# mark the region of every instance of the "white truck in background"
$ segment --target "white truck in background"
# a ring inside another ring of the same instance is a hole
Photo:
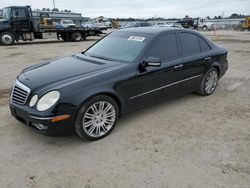
[[[202,29],[203,31],[212,30],[214,29],[214,23],[210,21],[208,20],[210,19],[204,18],[195,18],[194,20],[194,24],[196,27],[196,29]]]

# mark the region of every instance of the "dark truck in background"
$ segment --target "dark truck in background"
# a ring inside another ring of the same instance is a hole
[[[77,41],[86,40],[86,36],[95,36],[103,33],[99,29],[95,28],[87,29],[89,28],[78,27],[62,28],[58,27],[53,23],[52,19],[47,16],[49,15],[41,15],[39,20],[33,18],[32,11],[30,6],[12,6],[3,8],[3,19],[0,20],[0,45],[10,45],[20,40],[26,41],[28,40],[41,39],[56,38],[59,40],[60,38],[66,41]]]
[[[187,28],[192,28],[197,29],[197,26],[195,24],[194,19],[189,17],[187,17],[183,18],[183,19],[178,21],[178,22],[176,23],[181,24],[182,27]]]

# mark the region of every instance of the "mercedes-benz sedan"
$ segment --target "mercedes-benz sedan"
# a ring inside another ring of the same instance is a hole
[[[85,51],[65,58],[53,60],[26,68],[17,77],[15,84],[12,89],[10,99],[10,108],[13,116],[39,132],[49,134],[69,133],[76,132],[80,137],[95,140],[103,138],[111,132],[120,116],[125,113],[160,99],[193,92],[197,92],[205,96],[211,95],[215,91],[218,81],[225,73],[228,67],[227,56],[228,51],[224,48],[218,46],[200,33],[185,29],[153,27],[122,29],[112,33],[97,42]]]

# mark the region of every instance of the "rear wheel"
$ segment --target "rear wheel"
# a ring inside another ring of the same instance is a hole
[[[119,116],[119,112],[117,104],[112,98],[104,95],[99,95],[101,96],[96,96],[85,102],[78,113],[75,125],[75,129],[77,134],[82,138],[85,138],[89,140],[98,140],[110,134],[114,127]]]
[[[82,34],[78,32],[74,32],[76,33],[72,33],[72,36],[71,34],[72,41],[77,42],[81,41],[82,39]]]
[[[216,68],[211,68],[211,70],[210,68],[204,77],[201,83],[199,92],[198,93],[204,96],[207,96],[212,94],[215,90],[217,86],[218,82],[219,76],[218,72]]]
[[[15,39],[12,33],[8,32],[4,32],[0,34],[0,43],[3,45],[12,45],[14,43]]]

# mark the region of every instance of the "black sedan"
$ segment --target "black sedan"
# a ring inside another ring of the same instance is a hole
[[[108,135],[114,127],[118,118],[123,114],[157,100],[193,92],[197,92],[205,96],[211,95],[215,91],[218,81],[225,73],[228,67],[227,56],[228,51],[224,48],[218,46],[201,34],[197,32],[183,29],[155,27],[146,27],[142,28],[136,28],[122,29],[112,33],[97,42],[84,52],[60,59],[56,59],[29,67],[23,70],[17,77],[15,84],[12,89],[10,99],[10,108],[13,116],[41,133],[48,134],[71,133],[76,132],[80,137],[92,140],[100,139]]]

